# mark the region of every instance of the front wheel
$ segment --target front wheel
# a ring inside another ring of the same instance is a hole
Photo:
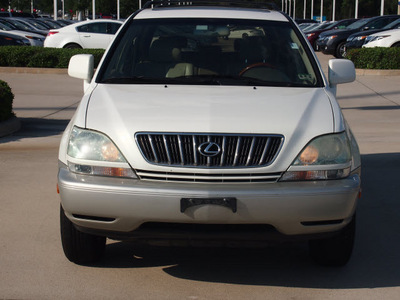
[[[336,48],[335,55],[336,58],[344,58],[346,55],[346,46],[345,48],[346,42],[341,42],[341,44],[340,42]]]
[[[66,216],[61,205],[60,207],[60,217],[61,239],[64,252],[66,257],[72,262],[79,264],[87,264],[96,262],[101,260],[105,250],[106,238],[89,234],[84,233],[77,230],[73,224]]]
[[[351,256],[353,248],[355,237],[356,220],[356,216],[354,215],[350,223],[345,227],[337,234],[332,237],[326,239],[322,239],[314,240],[309,241],[309,247],[310,255],[318,264],[326,266],[344,266],[349,260]]]

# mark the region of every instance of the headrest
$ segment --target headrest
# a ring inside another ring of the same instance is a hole
[[[186,39],[179,37],[163,37],[154,41],[153,41],[150,47],[149,56],[149,60],[159,62],[164,62],[179,61],[181,58],[181,48],[186,47]]]

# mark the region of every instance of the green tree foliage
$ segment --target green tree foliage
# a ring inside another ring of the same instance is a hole
[[[14,97],[14,96],[9,85],[5,82],[0,80],[0,122],[8,119],[14,116],[13,112],[12,111],[12,105]]]

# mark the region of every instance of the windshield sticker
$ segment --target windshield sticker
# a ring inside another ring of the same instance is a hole
[[[299,79],[302,80],[306,80],[310,81],[314,79],[313,78],[311,74],[298,74]]]
[[[297,50],[299,49],[299,45],[298,47],[297,43],[291,43],[291,48]]]

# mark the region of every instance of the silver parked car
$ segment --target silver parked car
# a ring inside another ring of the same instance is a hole
[[[186,6],[173,1],[153,1],[135,13],[124,23],[94,74],[92,55],[77,55],[70,60],[69,75],[84,80],[85,95],[62,137],[59,153],[58,187],[61,199],[61,235],[64,252],[68,259],[78,264],[94,262],[102,258],[107,239],[158,242],[204,241],[245,243],[259,240],[304,238],[309,241],[311,256],[320,264],[337,266],[346,264],[352,253],[355,230],[355,213],[360,191],[360,155],[356,141],[335,98],[337,85],[355,80],[355,67],[350,60],[330,60],[329,77],[325,77],[309,44],[292,20],[280,12],[264,8],[219,6],[202,5],[198,2],[191,2]],[[229,34],[239,28],[243,32],[254,32],[258,34]]]

